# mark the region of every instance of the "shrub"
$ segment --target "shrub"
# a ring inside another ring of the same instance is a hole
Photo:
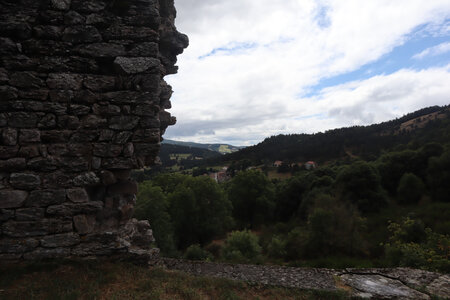
[[[224,259],[228,261],[242,263],[253,262],[257,261],[260,257],[262,249],[258,242],[258,237],[254,234],[247,230],[242,231],[233,231],[227,239],[223,248],[222,253]]]
[[[186,251],[184,257],[189,260],[197,260],[201,261],[205,260],[209,260],[212,258],[210,253],[202,248],[199,244],[195,244],[190,246],[186,249]]]
[[[434,271],[450,272],[450,262],[448,258],[450,257],[450,236],[434,233],[430,228],[424,228],[422,221],[412,220],[408,217],[400,224],[392,223],[388,226],[391,233],[390,241],[385,246],[386,256],[393,266],[399,266],[428,269]]]
[[[287,255],[286,248],[286,240],[282,239],[282,237],[278,236],[273,236],[268,246],[267,247],[267,254],[269,257],[276,258],[283,258]]]

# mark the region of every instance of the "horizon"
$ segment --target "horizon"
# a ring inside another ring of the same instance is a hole
[[[387,122],[394,121],[394,120],[402,118],[411,113],[414,113],[423,109],[434,107],[435,106],[426,106],[414,111],[408,112],[404,114],[403,115],[386,121],[369,124],[363,125],[355,125],[332,128],[310,133],[305,133],[301,132],[297,133],[290,133],[286,134],[282,133],[270,136],[267,136],[253,144],[245,146],[226,143],[216,143],[200,142],[196,142],[185,140],[181,140],[168,138],[164,138],[163,142],[168,140],[171,141],[185,143],[210,144],[227,144],[231,146],[243,148],[249,147],[257,145],[261,143],[268,138],[273,137],[271,136],[286,135],[292,134],[297,135],[305,134],[312,135],[321,133],[325,133],[328,131],[336,130],[354,127],[355,126],[360,126],[364,127],[374,125],[378,125]],[[438,106],[442,108],[450,106],[450,104],[446,104],[448,105],[446,105]]]
[[[423,0],[391,2],[387,1],[345,2],[322,0],[289,0],[281,5],[267,1],[244,0],[237,3],[221,0],[198,4],[193,0],[184,0],[175,2],[178,12],[176,21],[177,29],[190,37],[190,46],[178,58],[179,74],[165,77],[174,90],[171,113],[177,117],[177,124],[168,128],[164,138],[174,140],[207,143],[218,143],[245,146],[253,145],[272,135],[300,133],[314,133],[343,127],[374,124],[390,120],[425,107],[449,104],[450,83],[450,2],[442,0],[427,2]]]

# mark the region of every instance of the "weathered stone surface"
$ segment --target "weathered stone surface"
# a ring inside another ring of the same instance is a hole
[[[25,239],[1,239],[0,242],[0,253],[21,253],[31,251],[36,248],[39,244],[39,240],[31,238],[27,238]]]
[[[351,287],[356,291],[354,296],[365,298],[390,299],[431,299],[428,295],[415,290],[408,287],[398,280],[393,279],[378,275],[367,275],[345,274],[340,277],[343,283]]]
[[[70,201],[77,203],[87,202],[89,201],[89,197],[85,189],[83,188],[75,188],[73,189],[68,189],[67,192],[67,196]]]
[[[72,27],[65,28],[62,38],[63,41],[73,43],[91,43],[100,42],[102,41],[102,37],[96,28],[92,26],[76,26]]]
[[[51,0],[52,5],[55,9],[62,10],[69,10],[70,8],[71,0]]]
[[[72,225],[72,221],[53,219],[44,219],[37,221],[8,221],[1,226],[3,232],[6,236],[13,237],[23,237],[42,236],[52,234],[70,232],[73,230]]]
[[[11,128],[7,128],[2,131],[2,141],[3,145],[12,146],[16,145],[17,143],[17,136],[18,138],[17,130]]]
[[[122,152],[122,147],[121,145],[109,144],[105,144],[101,143],[103,144],[94,144],[94,149],[93,151],[94,155],[101,157],[118,157]]]
[[[70,248],[37,248],[37,249],[31,252],[25,253],[23,257],[27,260],[32,260],[51,259],[67,257],[70,255]]]
[[[146,72],[150,71],[155,68],[159,67],[160,63],[158,59],[146,57],[138,57],[134,58],[124,57],[117,57],[114,62],[115,65],[118,71],[127,74],[134,74]]]
[[[83,215],[78,215],[73,217],[73,223],[76,230],[80,235],[84,235],[90,233],[94,230],[95,222],[95,217],[91,216]]]
[[[40,240],[41,246],[47,248],[68,247],[73,246],[80,243],[80,238],[78,234],[74,233],[65,233],[63,234],[59,234],[47,236],[43,238]]]
[[[139,122],[139,118],[134,116],[122,116],[118,117],[112,117],[109,123],[109,127],[112,129],[121,130],[131,130],[135,128],[138,124]]]
[[[183,41],[174,26],[175,11],[172,0],[131,0],[124,4],[117,1],[85,0],[26,1],[10,1],[0,4],[0,184],[0,240],[26,241],[28,237],[38,237],[30,247],[0,248],[0,260],[16,258],[35,259],[62,257],[73,255],[113,255],[118,254],[147,259],[153,255],[151,228],[131,219],[136,198],[137,186],[129,181],[131,169],[144,166],[146,162],[152,162],[159,147],[160,134],[174,118],[160,112],[168,105],[171,93],[162,79],[168,70],[174,70],[175,54],[181,51]]]
[[[37,221],[44,218],[45,216],[45,209],[43,208],[25,208],[21,209],[17,209],[16,211],[15,218],[17,221]]]
[[[103,202],[99,201],[90,201],[92,202],[80,203],[67,203],[60,205],[49,206],[46,211],[47,214],[62,217],[71,217],[78,214],[91,214],[96,213],[102,210],[103,206]]]
[[[64,203],[66,200],[66,191],[62,189],[56,189],[54,190],[40,190],[32,191],[27,202],[27,206],[36,207],[46,207],[50,205],[59,204]]]
[[[28,196],[28,193],[24,191],[14,190],[0,190],[0,207],[1,209],[8,208],[17,208],[22,206],[25,202]]]
[[[94,172],[86,172],[88,173],[84,173],[74,178],[73,182],[75,186],[91,186],[96,185],[100,183],[100,180]]]
[[[59,74],[51,73],[48,78],[47,80],[47,84],[50,88],[60,90],[79,90],[82,88],[83,76],[77,74],[61,73]]]
[[[28,173],[12,173],[10,177],[10,183],[14,188],[27,190],[31,190],[36,188],[41,185],[41,180],[39,176],[34,174]]]
[[[15,215],[15,211],[11,209],[0,209],[0,222],[3,222],[13,218]]]
[[[41,79],[31,72],[17,72],[13,74],[12,73],[9,83],[13,86],[21,88],[39,88],[44,85],[44,83]]]
[[[9,171],[11,172],[16,171],[24,170],[26,167],[26,160],[23,158],[10,158],[12,159],[4,160],[0,160],[0,170]]]
[[[33,143],[40,142],[40,131],[35,129],[24,129],[20,130],[19,138],[19,142],[22,144],[27,143]]]
[[[91,57],[109,57],[114,58],[112,57],[122,56],[126,54],[126,51],[124,46],[120,44],[106,43],[98,43],[94,44],[91,44],[80,46],[75,50],[82,55],[88,56]]]
[[[38,117],[36,113],[28,112],[11,112],[13,113],[9,113],[8,120],[8,125],[12,127],[19,128],[35,128],[38,121]]]

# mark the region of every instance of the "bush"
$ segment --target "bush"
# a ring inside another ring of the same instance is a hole
[[[269,257],[276,258],[283,258],[287,255],[286,246],[287,242],[279,236],[273,236],[268,246],[267,247],[267,254]]]
[[[258,237],[254,234],[247,230],[242,231],[233,231],[227,239],[223,248],[222,253],[224,259],[228,261],[240,263],[244,263],[255,262],[260,258],[262,249],[258,242]]]
[[[425,186],[423,182],[420,178],[415,175],[411,173],[405,173],[401,178],[398,186],[397,193],[399,203],[406,204],[415,204],[419,202],[423,195],[425,190]]]
[[[432,232],[432,230],[424,227],[422,221],[412,220],[409,217],[400,224],[392,223],[388,226],[391,233],[390,241],[385,246],[386,256],[393,266],[399,266],[427,269],[433,271],[450,272],[450,262],[448,258],[450,255],[450,237],[447,235],[443,235]]]
[[[197,261],[211,260],[212,258],[210,253],[202,248],[199,244],[196,244],[189,246],[186,250],[184,257],[189,260],[199,260]]]

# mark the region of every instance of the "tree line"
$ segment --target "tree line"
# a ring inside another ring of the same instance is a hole
[[[158,246],[164,255],[203,259],[258,263],[271,262],[292,265],[309,265],[330,267],[369,266],[410,266],[449,272],[450,238],[450,224],[447,219],[450,212],[450,146],[437,143],[428,143],[421,147],[414,144],[407,146],[401,145],[391,151],[385,152],[375,160],[367,161],[356,159],[344,162],[336,161],[313,170],[300,170],[287,180],[270,180],[263,172],[256,170],[247,170],[236,172],[231,180],[223,184],[218,184],[206,176],[193,177],[176,173],[159,175],[140,184],[135,214],[137,218],[150,220]]]

